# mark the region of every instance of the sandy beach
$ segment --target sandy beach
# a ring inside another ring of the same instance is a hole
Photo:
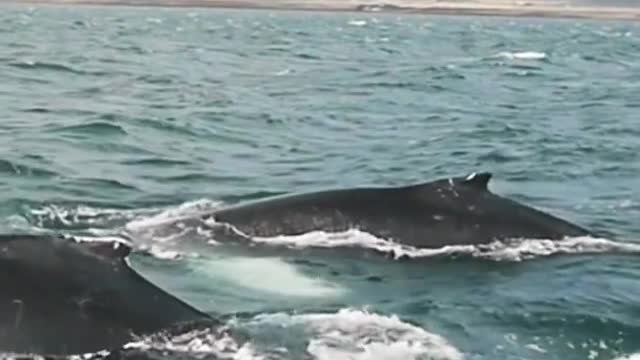
[[[397,12],[435,14],[458,15],[511,16],[540,17],[640,20],[640,7],[624,7],[585,5],[575,5],[569,1],[557,0],[424,0],[316,0],[30,0],[12,1],[0,0],[6,3],[67,5],[100,5],[185,7],[240,8],[297,10],[337,11]]]

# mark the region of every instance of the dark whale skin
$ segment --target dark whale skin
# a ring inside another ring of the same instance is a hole
[[[132,340],[134,335],[141,335],[155,332],[177,324],[206,319],[208,315],[193,308],[149,282],[129,267],[125,260],[131,249],[124,244],[108,242],[101,243],[78,242],[70,238],[46,235],[6,235],[0,235],[0,353],[11,353],[52,355],[79,354],[117,348]]]
[[[270,237],[282,235],[298,235],[313,231],[339,232],[351,229],[358,229],[379,237],[419,248],[439,248],[449,245],[474,245],[519,238],[556,240],[568,237],[591,235],[591,232],[579,226],[515,201],[493,194],[488,188],[491,173],[474,173],[467,176],[443,179],[413,185],[397,187],[374,187],[331,190],[279,197],[222,208],[211,215],[217,222],[228,223],[249,237]]]

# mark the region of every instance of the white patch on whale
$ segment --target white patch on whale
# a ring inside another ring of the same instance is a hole
[[[286,296],[309,297],[318,297],[339,296],[347,290],[337,285],[321,279],[308,276],[304,274],[293,265],[286,262],[279,258],[271,257],[267,258],[226,256],[219,258],[202,258],[196,261],[192,261],[188,264],[196,273],[208,277],[228,281],[235,285],[262,292],[272,293]]]

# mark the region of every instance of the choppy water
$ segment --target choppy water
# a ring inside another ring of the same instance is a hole
[[[149,250],[153,257],[134,256],[131,263],[149,278],[200,309],[232,316],[227,325],[245,335],[242,339],[195,332],[179,338],[135,344],[240,359],[617,359],[640,353],[639,229],[640,207],[640,28],[632,23],[490,18],[477,18],[186,9],[19,7],[4,6],[0,15],[0,227],[3,232],[61,231],[91,238],[130,236]],[[193,214],[214,207],[273,194],[362,185],[397,185],[474,172],[493,171],[491,189],[609,235],[611,239],[572,239],[556,244],[534,239],[514,247],[443,249],[434,253],[400,248],[415,259],[400,260],[345,250],[350,245],[390,250],[388,242],[354,231],[343,234],[312,233],[296,238],[262,239],[267,242],[299,246],[260,253],[211,244]],[[447,253],[472,255],[452,259]]]

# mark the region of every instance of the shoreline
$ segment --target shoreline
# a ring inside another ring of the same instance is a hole
[[[552,4],[539,0],[534,3],[517,4],[506,1],[475,1],[470,0],[459,2],[433,0],[429,1],[415,2],[399,0],[392,0],[386,3],[366,3],[345,0],[341,1],[333,0],[322,1],[316,0],[300,0],[296,1],[278,0],[132,0],[4,0],[0,4],[69,6],[106,6],[139,7],[192,8],[248,9],[265,10],[288,10],[338,12],[385,13],[419,14],[430,15],[521,17],[573,19],[621,20],[628,21],[640,21],[640,8],[619,8],[603,6],[586,6],[580,7]]]

